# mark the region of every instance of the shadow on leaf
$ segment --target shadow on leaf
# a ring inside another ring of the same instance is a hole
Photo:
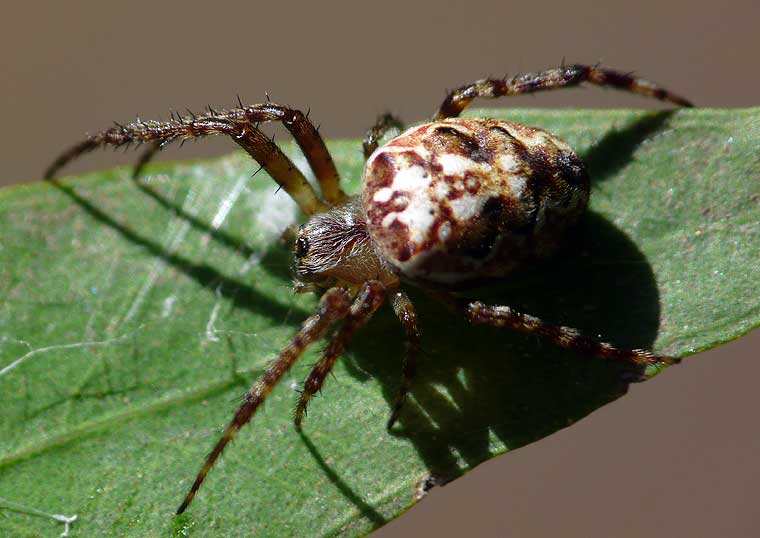
[[[296,309],[298,314],[305,317],[309,314],[293,306],[278,303],[242,281],[223,274],[209,264],[197,263],[174,252],[170,252],[157,242],[144,236],[124,225],[100,209],[96,205],[77,193],[73,188],[57,180],[47,180],[53,186],[68,197],[94,219],[116,231],[127,240],[142,247],[151,254],[164,260],[170,265],[213,293],[217,291],[232,301],[234,306],[276,319],[285,319]],[[261,261],[262,266],[281,267],[287,254],[282,247],[275,245],[266,252]],[[227,237],[227,241],[233,241],[239,250],[242,244]],[[289,276],[286,271],[284,274],[278,273],[285,282]],[[211,235],[219,241],[220,235]],[[182,218],[188,218],[187,214],[181,213]],[[211,230],[209,226],[201,226],[206,230]]]

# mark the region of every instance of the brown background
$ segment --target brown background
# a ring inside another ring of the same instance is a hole
[[[390,110],[413,122],[429,115],[442,98],[444,89],[481,77],[555,66],[566,56],[568,62],[596,62],[638,72],[687,95],[701,106],[724,107],[760,105],[760,70],[758,66],[760,7],[756,1],[692,2],[639,1],[620,4],[575,0],[558,3],[438,2],[313,3],[305,8],[290,2],[184,2],[176,4],[130,0],[117,6],[106,2],[67,2],[54,6],[29,1],[4,6],[0,30],[0,93],[2,166],[0,184],[37,179],[46,163],[64,146],[114,121],[130,121],[138,111],[145,118],[164,116],[173,108],[233,105],[236,92],[247,102],[261,101],[266,90],[275,100],[310,110],[328,137],[358,137],[379,112]],[[633,386],[630,394],[564,431],[484,465],[449,486],[433,490],[426,501],[376,533],[377,537],[414,536],[760,536],[760,435],[757,422],[760,331],[746,338],[699,356],[645,384]],[[653,107],[653,103],[611,91],[586,89],[501,101],[502,106],[563,107]],[[94,155],[68,170],[75,172],[132,160],[108,152]],[[182,158],[230,151],[230,143],[215,141],[184,148]],[[166,157],[177,159],[181,154],[171,149]]]

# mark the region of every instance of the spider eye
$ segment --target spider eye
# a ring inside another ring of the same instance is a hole
[[[305,237],[302,236],[297,239],[296,244],[296,256],[303,257],[307,254],[309,246],[308,241]]]

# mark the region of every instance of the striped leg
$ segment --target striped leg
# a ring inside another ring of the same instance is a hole
[[[465,315],[472,323],[490,325],[496,327],[513,329],[522,332],[539,336],[547,339],[560,347],[574,351],[580,354],[604,359],[620,361],[644,366],[655,364],[673,364],[681,361],[676,358],[658,355],[646,350],[636,349],[631,350],[621,349],[581,334],[578,330],[568,327],[549,324],[533,316],[516,311],[507,306],[486,305],[480,302],[465,303],[464,309]]]
[[[378,281],[369,281],[364,284],[350,308],[350,312],[346,317],[343,324],[334,336],[305,381],[304,388],[296,407],[294,421],[296,428],[300,430],[303,418],[306,414],[309,401],[321,388],[327,376],[331,371],[337,359],[343,352],[348,342],[358,329],[365,325],[384,300],[386,291],[382,283]]]
[[[70,148],[58,157],[45,172],[45,178],[51,178],[66,164],[82,155],[101,147],[108,146],[116,147],[147,143],[152,144],[138,161],[138,168],[144,167],[160,148],[174,141],[217,135],[227,135],[247,151],[299,205],[306,215],[310,215],[323,210],[324,206],[301,172],[277,146],[258,129],[259,122],[279,121],[291,132],[317,177],[324,197],[330,204],[343,200],[345,195],[340,188],[338,172],[322,139],[313,125],[302,112],[272,103],[267,103],[229,110],[211,111],[207,114],[184,117],[177,115],[168,121],[138,121],[125,125],[118,125],[92,136]]]
[[[402,373],[400,386],[387,425],[388,430],[394,425],[398,418],[416,373],[417,365],[417,359],[420,353],[420,334],[417,323],[417,317],[414,307],[406,293],[398,290],[391,299],[393,309],[402,325],[405,332],[405,353],[402,365]]]
[[[272,390],[290,368],[301,355],[309,344],[322,337],[332,323],[343,318],[349,313],[350,299],[346,291],[339,288],[331,288],[325,292],[321,299],[318,313],[308,318],[286,348],[280,354],[263,375],[246,394],[242,403],[216,445],[206,458],[203,466],[176,514],[183,513],[193,499],[207,475],[225,448],[241,429],[251,418]]]
[[[687,107],[693,106],[689,101],[649,81],[616,70],[594,66],[578,64],[570,66],[564,66],[535,73],[528,73],[511,78],[495,79],[483,79],[451,91],[445,99],[433,119],[437,121],[447,118],[456,117],[476,98],[495,98],[577,86],[584,82],[624,90]]]
[[[404,130],[404,125],[400,120],[390,113],[386,113],[378,117],[375,124],[368,130],[363,141],[363,149],[365,161],[376,150],[382,137],[389,131],[394,129],[400,132]]]

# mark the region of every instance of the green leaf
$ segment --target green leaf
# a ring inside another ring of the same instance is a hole
[[[289,250],[277,240],[282,229],[297,217],[294,205],[262,174],[249,178],[256,166],[242,153],[207,162],[154,165],[137,184],[125,169],[95,173],[54,185],[39,183],[0,191],[0,396],[0,533],[4,536],[55,536],[63,526],[19,505],[50,514],[77,515],[70,536],[360,536],[407,510],[426,483],[452,479],[485,460],[555,432],[625,393],[631,369],[578,356],[524,335],[468,325],[418,292],[411,294],[418,307],[426,352],[412,398],[390,434],[384,427],[399,379],[403,332],[386,308],[355,339],[307,419],[303,436],[294,431],[291,416],[296,394],[319,350],[315,348],[296,365],[213,470],[187,514],[175,519],[173,513],[241,396],[317,304],[313,296],[292,294]],[[654,113],[623,111],[490,111],[486,114],[546,127],[569,142],[587,162],[593,179],[592,205],[567,253],[496,290],[479,290],[481,300],[500,302],[626,346],[685,356],[736,338],[760,324],[758,211],[760,207],[760,109],[727,111],[699,110]],[[358,191],[362,160],[358,141],[329,143],[350,193]]]

